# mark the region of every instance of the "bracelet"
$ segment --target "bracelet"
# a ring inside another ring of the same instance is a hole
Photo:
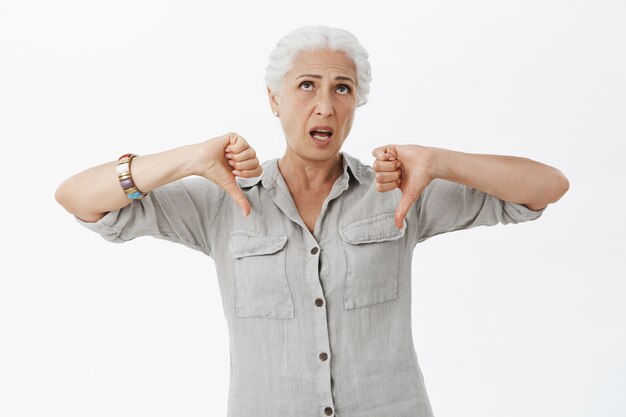
[[[147,194],[140,191],[135,185],[132,178],[131,171],[131,162],[133,158],[138,155],[129,153],[121,156],[118,159],[116,170],[120,184],[129,199],[139,199],[143,198]]]

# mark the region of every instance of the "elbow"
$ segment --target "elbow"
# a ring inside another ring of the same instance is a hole
[[[71,214],[75,214],[76,204],[70,191],[72,187],[70,183],[70,179],[67,179],[57,187],[54,195],[55,199],[67,212]]]
[[[57,188],[54,195],[55,199],[67,212],[71,214],[75,214],[74,208],[70,193],[68,191],[68,185],[66,180]]]
[[[542,191],[542,198],[536,202],[524,204],[527,207],[533,210],[539,210],[545,208],[547,205],[555,203],[561,199],[566,194],[569,189],[570,184],[568,179],[562,172],[557,169],[554,169],[554,174],[553,179],[545,182]]]
[[[557,170],[558,184],[558,198],[554,201],[558,201],[562,196],[566,194],[569,189],[570,185],[568,178],[564,175],[561,171]]]
[[[550,193],[552,196],[549,201],[549,204],[555,203],[561,199],[565,195],[569,189],[570,185],[568,178],[560,171],[557,169],[555,169],[555,179],[551,188],[551,192]]]
[[[66,180],[57,188],[54,195],[57,202],[69,213],[77,217],[85,222],[95,222],[99,220],[109,212],[99,213],[95,213],[87,212],[80,210],[76,209],[75,203],[72,202],[67,190],[68,190],[69,185],[67,184],[68,180]]]
[[[56,201],[67,210],[69,211],[67,207],[67,201],[66,182],[68,181],[64,181],[56,190],[54,196]]]

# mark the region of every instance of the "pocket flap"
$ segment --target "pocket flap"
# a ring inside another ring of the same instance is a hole
[[[393,240],[403,237],[407,226],[406,219],[403,219],[403,225],[402,229],[398,229],[395,224],[395,212],[388,212],[369,218],[352,223],[340,229],[339,233],[343,240],[351,244],[357,244],[379,242]]]
[[[236,231],[231,233],[228,244],[231,255],[235,258],[257,255],[265,255],[274,253],[280,250],[284,247],[287,240],[287,236],[268,236],[248,231]]]

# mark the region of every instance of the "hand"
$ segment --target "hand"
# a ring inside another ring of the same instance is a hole
[[[242,209],[246,217],[252,212],[249,202],[236,182],[235,177],[249,178],[261,175],[262,171],[262,167],[259,163],[254,150],[243,137],[231,131],[230,133],[211,139],[203,143],[204,155],[204,161],[206,161],[201,168],[202,170],[200,175],[212,181],[216,184],[224,189]]]
[[[373,149],[372,154],[376,159],[372,167],[376,173],[376,191],[384,192],[399,188],[403,193],[395,212],[395,224],[400,230],[404,219],[411,206],[419,197],[428,184],[434,179],[435,153],[433,148],[416,145],[387,145]]]

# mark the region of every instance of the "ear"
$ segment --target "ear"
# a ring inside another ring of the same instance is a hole
[[[267,86],[267,91],[270,104],[272,112],[276,112],[279,110],[278,107],[278,96],[268,87]]]

